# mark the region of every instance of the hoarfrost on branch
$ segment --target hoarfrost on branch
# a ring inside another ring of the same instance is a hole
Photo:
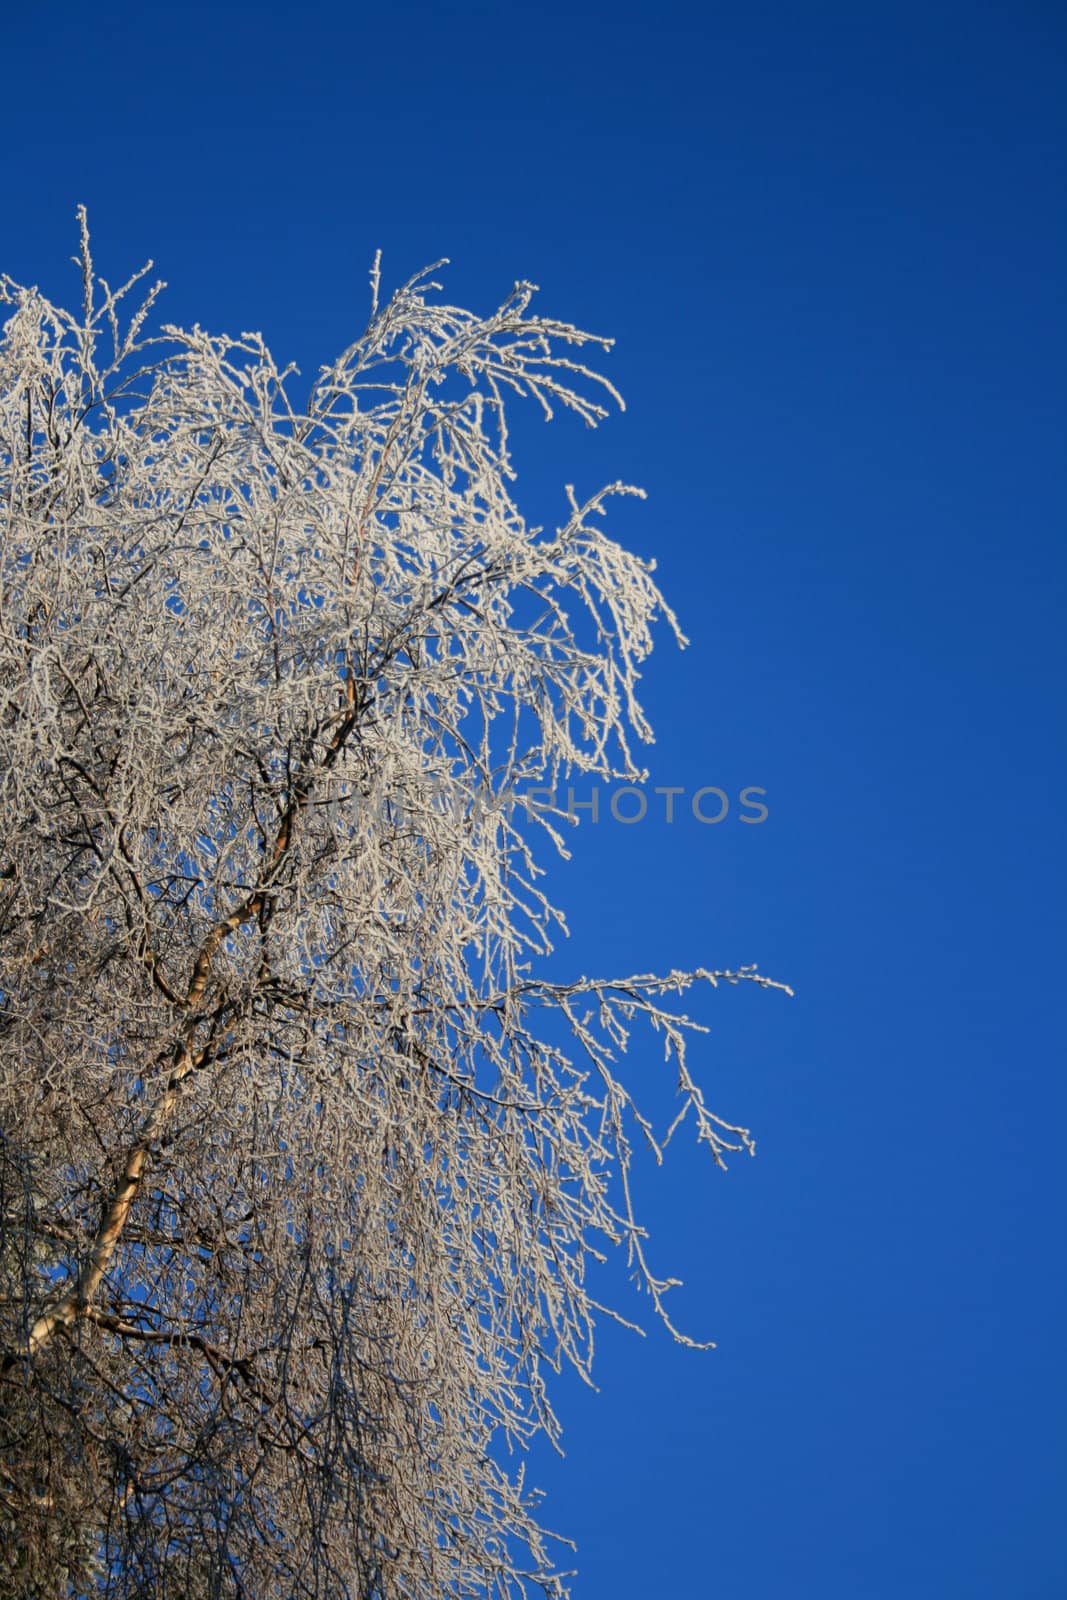
[[[9,1594],[423,1597],[566,1591],[509,1446],[559,1434],[544,1375],[567,1361],[588,1378],[598,1306],[586,1281],[587,1261],[620,1244],[656,1311],[674,1332],[630,1199],[632,1139],[663,1147],[616,1071],[635,1021],[657,1029],[678,1080],[680,1110],[717,1163],[752,1140],[708,1110],[685,1057],[689,1021],[670,1002],[695,982],[770,983],[751,969],[552,984],[536,975],[560,916],[539,889],[535,844],[563,845],[548,816],[510,805],[516,792],[578,772],[639,779],[634,747],[651,736],[635,692],[657,614],[678,629],[645,564],[605,535],[602,516],[619,483],[581,503],[569,489],[565,521],[551,536],[528,527],[513,498],[506,411],[518,396],[599,423],[614,392],[583,360],[602,340],[534,314],[527,283],[484,318],[443,304],[425,273],[380,305],[377,260],[368,328],[315,382],[305,406],[257,333],[225,338],[150,322],[143,272],[115,292],[95,273],[82,215],[83,306],[74,315],[4,278],[0,298],[11,311],[0,347],[0,1328],[0,1540]]]

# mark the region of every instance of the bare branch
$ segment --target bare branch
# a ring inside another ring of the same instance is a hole
[[[658,1316],[681,1342],[634,1203],[639,1147],[658,1161],[683,1125],[718,1164],[755,1146],[749,1130],[710,1111],[686,1050],[702,1027],[675,1007],[697,985],[785,988],[748,967],[549,983],[537,969],[564,920],[540,889],[536,841],[564,844],[549,814],[522,813],[516,795],[584,773],[635,781],[650,730],[637,693],[657,618],[682,639],[645,563],[604,532],[617,483],[584,500],[568,489],[555,531],[530,528],[515,501],[506,412],[521,396],[596,425],[618,394],[582,358],[610,342],[532,313],[533,286],[521,283],[487,316],[446,305],[425,273],[381,304],[380,258],[373,263],[369,325],[302,395],[258,335],[147,327],[156,294],[98,278],[82,211],[78,313],[0,278],[0,634],[0,1544],[3,1593],[386,1600],[566,1593],[548,1536],[508,1451],[560,1435],[545,1376],[566,1362],[589,1382],[597,1318],[633,1323],[596,1293],[595,1264],[619,1247]],[[671,1078],[655,1116],[631,1095],[619,1065],[637,1027],[659,1035]]]

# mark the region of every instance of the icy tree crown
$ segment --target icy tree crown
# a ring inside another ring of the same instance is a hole
[[[421,1597],[563,1591],[528,1497],[500,1447],[558,1431],[543,1377],[565,1360],[588,1375],[597,1307],[585,1285],[587,1257],[621,1243],[661,1317],[669,1284],[649,1271],[627,1181],[633,1132],[662,1148],[616,1073],[634,1018],[658,1030],[679,1081],[679,1109],[718,1162],[750,1137],[709,1112],[684,1057],[687,1023],[663,999],[698,979],[769,982],[749,970],[550,985],[535,970],[558,915],[538,890],[533,843],[554,830],[510,801],[525,785],[581,772],[637,777],[632,745],[651,737],[635,693],[657,614],[676,628],[645,564],[605,536],[602,512],[619,484],[569,508],[550,537],[530,530],[513,498],[505,412],[519,396],[599,422],[614,391],[579,359],[599,339],[534,315],[525,283],[485,318],[439,303],[425,274],[379,306],[376,267],[369,324],[298,405],[263,340],[149,324],[158,285],[130,315],[142,273],[116,292],[95,274],[82,217],[83,306],[72,314],[3,278],[0,299],[11,310],[0,347],[0,1331],[3,1340],[0,1529],[12,1594],[61,1580],[76,1594]],[[573,1049],[536,1025],[546,1009],[565,1021]]]

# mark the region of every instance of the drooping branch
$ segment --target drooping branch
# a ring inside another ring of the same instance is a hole
[[[65,1584],[164,1600],[176,1594],[434,1600],[445,1594],[565,1593],[532,1501],[502,1451],[560,1435],[546,1373],[566,1363],[589,1380],[596,1321],[605,1314],[586,1269],[616,1246],[676,1337],[636,1203],[637,1147],[659,1159],[683,1123],[721,1164],[753,1136],[710,1110],[687,1050],[702,1027],[674,1008],[695,983],[781,987],[748,968],[549,983],[537,971],[564,921],[539,886],[538,844],[565,848],[547,813],[515,812],[516,795],[581,773],[636,782],[649,729],[637,695],[657,618],[682,639],[646,562],[624,551],[602,528],[619,483],[583,499],[568,489],[555,531],[530,527],[514,497],[507,413],[520,396],[596,425],[614,391],[579,356],[608,342],[534,313],[525,283],[484,316],[447,305],[421,276],[381,304],[377,267],[369,326],[301,397],[260,336],[144,327],[154,292],[123,328],[123,295],[95,277],[83,218],[81,311],[68,312],[0,278],[0,576],[0,1321],[5,1408],[0,1427],[2,1509],[36,1531],[19,1549],[41,1594]],[[628,1089],[621,1060],[641,1026],[657,1035],[668,1067],[655,1111]],[[76,1528],[74,1555],[47,1523]]]

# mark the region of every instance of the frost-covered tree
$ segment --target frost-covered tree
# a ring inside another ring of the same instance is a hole
[[[375,268],[368,328],[316,381],[304,405],[258,334],[225,337],[149,323],[158,285],[130,315],[142,273],[115,292],[94,271],[82,216],[82,305],[74,315],[4,278],[0,402],[0,1578],[3,1594],[153,1597],[415,1597],[564,1592],[513,1453],[539,1431],[559,1436],[544,1377],[564,1361],[588,1373],[596,1305],[585,1267],[604,1245],[622,1245],[659,1315],[671,1326],[629,1197],[632,1139],[657,1140],[616,1071],[635,1020],[657,1029],[678,1080],[679,1107],[716,1162],[751,1139],[709,1112],[685,1060],[686,1021],[669,1002],[695,980],[768,983],[751,969],[551,984],[537,970],[559,916],[538,889],[534,844],[561,845],[552,817],[514,796],[577,773],[639,777],[631,743],[650,738],[635,692],[657,613],[675,627],[646,565],[603,534],[600,515],[620,484],[568,509],[551,536],[529,528],[513,499],[505,409],[519,395],[598,423],[614,391],[579,359],[596,338],[532,314],[529,284],[484,318],[441,304],[424,274],[380,306]]]

